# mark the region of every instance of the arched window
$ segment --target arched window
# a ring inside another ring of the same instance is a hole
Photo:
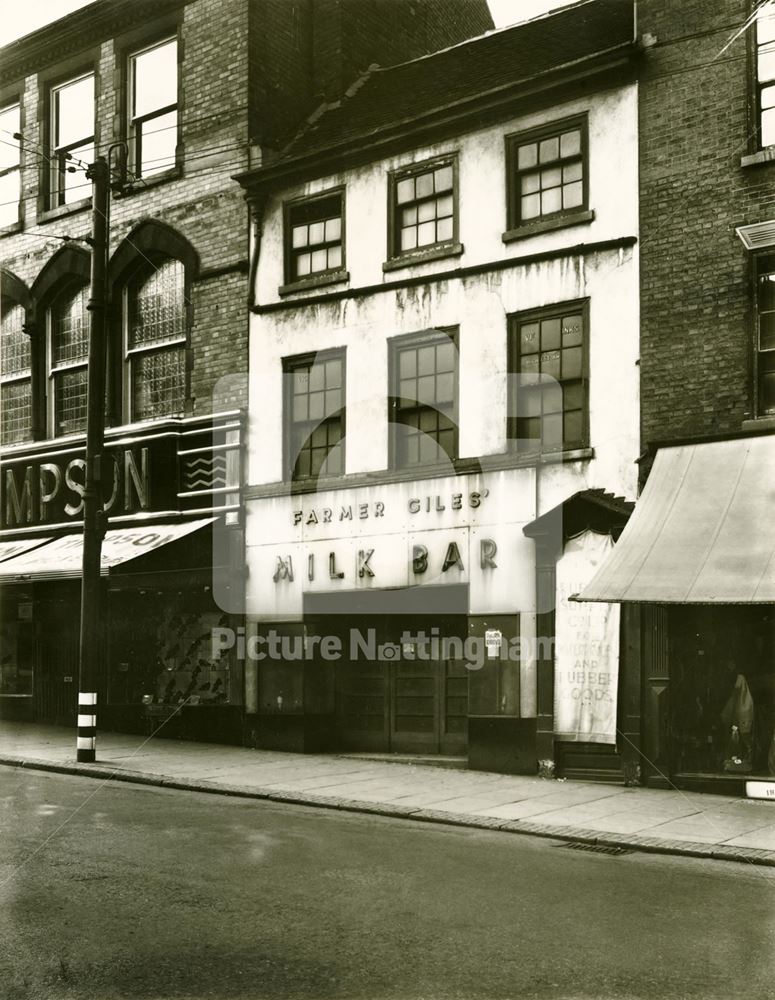
[[[140,271],[126,284],[124,313],[126,320],[125,351],[125,398],[128,420],[137,421],[184,414],[186,397],[186,348],[187,326],[184,264],[177,259],[166,259]]]
[[[70,285],[64,288],[52,302],[48,312],[49,332],[49,404],[50,424],[55,437],[84,431],[86,427],[87,399],[87,371],[90,316],[87,310],[88,286],[74,287]]]
[[[4,302],[0,324],[0,443],[7,445],[29,440],[32,436],[31,361],[31,338],[24,332],[25,312],[23,306],[12,301]]]

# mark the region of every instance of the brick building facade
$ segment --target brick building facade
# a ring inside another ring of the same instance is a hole
[[[3,579],[3,674],[0,678],[0,713],[53,720],[73,719],[77,645],[77,566],[56,561],[57,545],[77,533],[82,507],[92,188],[85,169],[97,154],[109,158],[111,174],[108,269],[109,319],[105,493],[109,519],[104,551],[113,564],[105,590],[110,623],[100,700],[109,702],[104,724],[139,726],[141,698],[161,707],[182,701],[217,706],[223,718],[205,728],[212,738],[239,739],[239,669],[211,661],[190,636],[232,618],[212,601],[212,563],[221,560],[226,590],[241,587],[240,467],[245,396],[249,236],[244,198],[232,175],[266,161],[340,80],[379,62],[403,60],[492,27],[486,3],[392,2],[367,11],[350,0],[283,2],[276,0],[173,0],[162,5],[144,0],[121,4],[100,0],[0,50],[0,242],[2,330],[2,468],[0,476],[0,557],[33,556],[37,569],[5,563]],[[129,560],[118,549],[148,523],[142,566],[133,562],[132,580],[114,581],[113,570]],[[183,613],[174,599],[194,594]],[[165,559],[150,552],[165,543]],[[229,526],[219,544],[216,528]],[[154,638],[143,645],[138,630]]]

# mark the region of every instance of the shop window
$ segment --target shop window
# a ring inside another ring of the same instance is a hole
[[[0,443],[7,445],[29,440],[32,435],[31,366],[31,339],[24,331],[25,312],[22,306],[9,301],[3,308],[0,331]]]
[[[86,179],[84,170],[77,161],[90,165],[94,159],[95,113],[95,74],[88,73],[52,88],[50,94],[50,131],[53,154],[50,172],[50,207],[56,207],[72,203],[88,196],[91,188],[91,182]]]
[[[390,401],[393,426],[393,464],[398,467],[413,467],[453,460],[457,457],[457,407],[458,355],[455,334],[444,330],[435,330],[416,337],[401,338],[392,344],[392,396]]]
[[[344,259],[343,192],[337,191],[323,196],[287,204],[285,210],[286,256],[286,281],[290,283],[312,277],[340,272],[344,267]]]
[[[54,436],[60,436],[84,431],[86,427],[87,399],[87,372],[90,317],[87,307],[88,297],[88,286],[83,286],[74,290],[71,286],[60,293],[49,308],[49,344],[50,420]]]
[[[145,48],[130,55],[128,62],[128,84],[129,106],[128,110],[130,147],[129,168],[136,177],[147,177],[167,171],[175,166],[178,135],[178,47],[176,37]]]
[[[20,217],[21,183],[20,179],[21,151],[20,141],[13,136],[20,133],[20,105],[17,103],[0,109],[0,170],[0,229],[16,224]]]
[[[757,259],[757,309],[758,315],[756,349],[756,361],[758,393],[757,410],[758,415],[766,415],[775,413],[775,256],[769,255]]]
[[[509,189],[509,229],[548,219],[553,219],[582,212],[587,209],[587,176],[588,172],[586,126],[585,119],[574,119],[524,134],[510,137],[507,146]]]
[[[298,480],[343,474],[345,470],[345,352],[327,352],[311,356],[286,360],[284,364],[285,393],[287,418],[286,453],[287,474],[294,480]]]
[[[394,257],[454,244],[457,238],[457,164],[455,158],[447,158],[416,166],[391,174],[389,195],[391,210],[390,256]]]
[[[585,446],[588,440],[586,354],[587,307],[584,302],[574,302],[531,313],[520,314],[511,318],[509,356],[508,436],[512,449],[526,452],[567,450]]]
[[[15,595],[10,592],[0,596],[0,696],[31,696],[33,681],[33,659],[34,629],[32,621],[32,605],[30,593]]]
[[[187,326],[184,264],[177,260],[166,260],[150,269],[144,269],[127,286],[125,292],[126,338],[126,396],[129,421],[138,421],[184,414],[186,398],[186,360]]]
[[[756,97],[758,140],[758,145],[762,148],[775,144],[775,2],[769,0],[760,4],[756,16],[755,47]]]

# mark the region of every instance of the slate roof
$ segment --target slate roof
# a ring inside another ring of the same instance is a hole
[[[464,105],[477,97],[514,88],[537,77],[634,42],[634,4],[629,0],[584,0],[572,6],[522,24],[489,33],[441,51],[386,69],[372,67],[339,101],[318,110],[283,151],[276,164],[344,145],[361,144],[373,137],[435,115],[455,105]]]

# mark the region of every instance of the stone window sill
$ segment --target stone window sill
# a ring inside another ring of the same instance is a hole
[[[508,243],[544,233],[593,222],[595,218],[595,210],[589,210],[571,213],[553,218],[524,224],[503,233],[502,242]]]
[[[278,289],[278,295],[283,296],[290,295],[300,291],[319,288],[342,283],[349,282],[350,278],[349,272],[345,270],[338,270],[338,271],[320,274],[301,279],[282,285]]]
[[[742,431],[760,431],[775,430],[775,415],[767,415],[759,417],[743,420],[742,427]]]
[[[18,221],[7,226],[0,228],[0,238],[21,232],[23,228],[22,222]]]
[[[425,250],[413,251],[391,259],[382,264],[382,270],[386,273],[410,267],[414,265],[423,263],[463,255],[464,247],[460,242],[436,247],[431,247]]]
[[[754,167],[764,165],[775,162],[775,146],[771,146],[751,154],[742,155],[740,162],[740,167],[745,168]]]
[[[92,202],[91,196],[72,203],[44,210],[38,216],[37,222],[43,222],[50,221],[75,214],[91,208]]]
[[[121,186],[120,197],[125,197],[140,193],[155,186],[182,178],[182,168],[178,165],[163,172],[147,178],[140,178],[128,180]]]

